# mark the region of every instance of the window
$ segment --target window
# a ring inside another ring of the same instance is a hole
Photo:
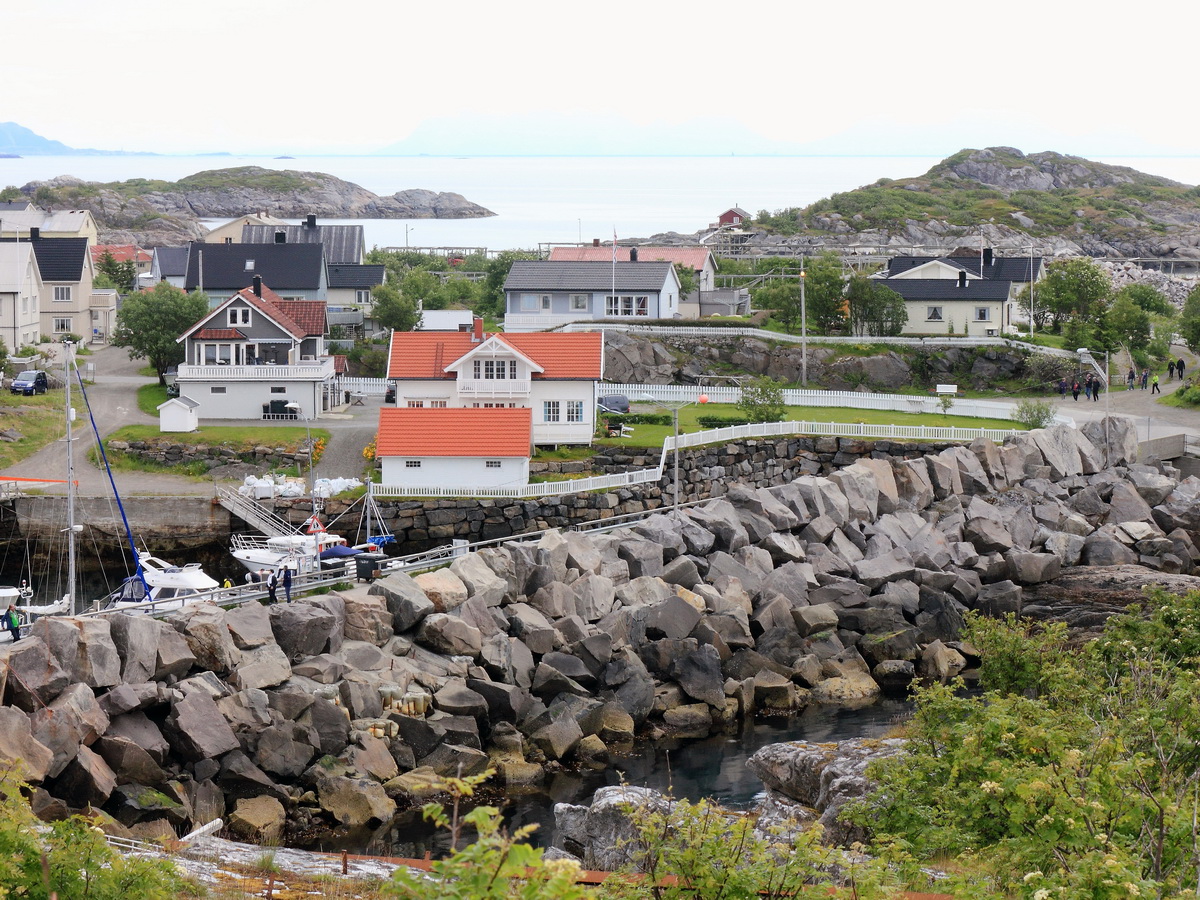
[[[991,307],[975,307],[975,321],[980,322],[990,321],[991,317]]]
[[[355,298],[357,303],[368,304],[372,302],[371,290],[361,290],[356,290]]]
[[[942,307],[938,306],[927,307],[927,321],[935,321],[939,322],[943,320]]]
[[[543,402],[543,420],[546,422],[560,422],[560,402],[556,400],[549,400]]]
[[[567,401],[566,406],[566,421],[570,423],[579,423],[583,421],[583,401]]]
[[[246,307],[235,307],[228,310],[228,324],[232,326],[242,324],[250,324],[250,309]]]
[[[424,401],[420,400],[408,400],[406,404],[408,408],[424,408]]]
[[[515,379],[517,375],[517,365],[515,360],[475,360],[473,364],[474,379],[494,380]]]
[[[226,386],[210,386],[210,394],[226,394],[227,390]]]
[[[68,317],[56,317],[53,321],[54,325],[53,332],[60,333],[70,333],[72,320]]]
[[[613,317],[649,316],[648,295],[638,296],[606,296],[606,316]]]
[[[433,400],[429,402],[431,408],[447,408],[447,401],[443,400]]]
[[[541,308],[541,299],[536,295],[523,294],[521,297],[521,309],[527,311],[535,311]]]
[[[551,295],[541,295],[541,309],[545,310],[549,310],[551,307]]]
[[[411,469],[420,468],[422,464],[421,460],[405,460],[405,467]]]
[[[585,312],[589,310],[588,294],[570,294],[570,310],[573,312]]]
[[[501,461],[497,460],[485,460],[485,468],[492,469],[497,469],[501,468]]]
[[[282,394],[286,393],[286,387],[282,386],[271,386],[270,393],[275,394]]]
[[[254,271],[255,265],[255,259],[245,259],[245,266],[244,270],[248,272]]]
[[[227,244],[232,244],[234,240],[230,237],[226,237],[225,239],[224,237],[224,243]]]
[[[72,287],[69,285],[55,285],[53,289],[53,300],[56,302],[70,302],[72,299]]]

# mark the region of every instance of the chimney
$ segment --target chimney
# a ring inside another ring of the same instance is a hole
[[[473,320],[472,339],[472,343],[482,343],[483,339],[483,319],[480,317],[474,317]]]
[[[282,231],[276,231],[274,234],[274,243],[279,244],[285,244],[287,240],[286,232]]]
[[[316,214],[309,214],[306,219],[305,227],[310,228],[317,228],[316,218]]]
[[[253,278],[253,292],[257,298],[262,298],[262,279],[261,275],[255,275]]]
[[[994,259],[993,249],[989,247],[984,249],[983,254],[983,260],[984,266],[992,266]]]
[[[967,285],[967,274],[965,270],[960,270],[958,274],[958,278],[957,285],[958,288],[965,288]]]
[[[40,227],[32,226],[30,229],[30,233],[29,237],[30,241],[35,241],[40,240]]]
[[[633,263],[638,262],[638,251],[636,247],[630,247],[629,252],[629,261]]]
[[[599,238],[593,238],[592,245],[594,248],[598,248],[602,245]]]

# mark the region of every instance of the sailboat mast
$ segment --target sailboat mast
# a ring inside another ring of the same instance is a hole
[[[74,412],[71,405],[71,371],[73,344],[64,340],[63,347],[65,430],[65,439],[67,455],[67,506],[68,558],[68,584],[67,588],[68,614],[73,615],[77,614],[76,601],[77,562],[76,557],[75,490],[72,437],[72,424]]]

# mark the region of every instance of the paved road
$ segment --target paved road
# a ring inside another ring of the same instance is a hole
[[[136,388],[155,380],[138,374],[144,361],[128,359],[127,350],[105,346],[89,356],[79,358],[80,365],[94,364],[95,381],[87,387],[87,397],[101,436],[105,437],[127,424],[157,424],[157,418],[141,413],[136,404]],[[365,468],[361,450],[374,436],[382,398],[368,398],[362,406],[351,406],[345,412],[326,415],[313,424],[330,432],[330,439],[323,457],[316,467],[317,477],[361,477]],[[213,482],[166,474],[138,472],[113,472],[120,496],[213,496]],[[87,462],[85,450],[94,444],[86,406],[76,389],[72,391],[72,404],[78,412],[73,432],[75,447],[75,476],[81,496],[112,496],[106,472]],[[57,441],[0,473],[0,478],[11,477],[62,479],[66,477],[67,461],[65,441]],[[206,424],[248,425],[244,420],[205,420]],[[46,493],[65,493],[65,485],[47,485]],[[269,427],[277,423],[261,422],[253,424]]]

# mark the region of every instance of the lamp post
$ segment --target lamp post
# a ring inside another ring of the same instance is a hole
[[[406,224],[405,227],[405,237],[406,241],[405,246],[406,250],[409,249],[409,235],[411,230],[415,230],[413,227]]]
[[[807,340],[806,317],[806,272],[803,265],[803,257],[802,260],[800,274],[800,287],[802,338],[801,344],[802,348],[802,388],[807,389]]]
[[[709,397],[705,394],[700,394],[695,401],[688,401],[672,404],[657,400],[649,394],[640,396],[640,400],[671,411],[673,426],[673,502],[674,514],[677,521],[681,518],[680,505],[680,492],[679,427],[679,413],[681,409],[694,403],[707,404]]]

